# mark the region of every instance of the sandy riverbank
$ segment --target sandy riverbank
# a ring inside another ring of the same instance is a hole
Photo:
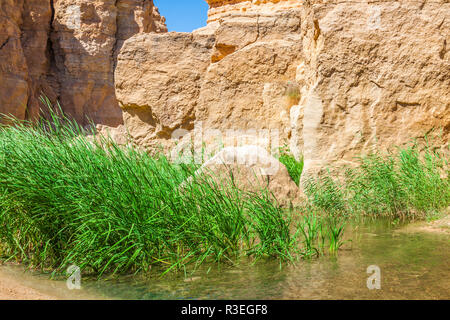
[[[11,278],[11,274],[0,269],[0,300],[54,300],[58,299],[58,298],[39,291],[24,283],[22,281]]]
[[[0,300],[90,300],[107,299],[104,297],[100,296],[89,290],[83,288],[80,290],[69,290],[65,282],[63,281],[59,281],[51,280],[43,276],[39,276],[35,275],[30,272],[25,272],[21,266],[13,265],[0,265]]]
[[[450,214],[448,214],[449,210],[447,210],[447,215],[442,218],[441,219],[429,222],[419,222],[410,224],[403,228],[397,231],[402,232],[410,232],[414,233],[421,232],[429,233],[444,234],[450,235]]]

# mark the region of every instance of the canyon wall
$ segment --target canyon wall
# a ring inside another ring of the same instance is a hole
[[[450,128],[450,69],[448,47],[450,32],[450,4],[444,0],[433,0],[418,2],[388,0],[374,3],[348,0],[299,1],[281,0],[251,1],[227,0],[208,0],[210,7],[208,25],[190,34],[171,33],[163,35],[140,34],[127,40],[119,54],[116,72],[116,92],[120,105],[124,110],[126,127],[132,138],[145,147],[168,146],[169,138],[181,136],[183,130],[189,131],[188,140],[199,134],[201,140],[195,147],[217,145],[226,146],[249,143],[260,143],[261,132],[268,130],[277,134],[269,137],[269,148],[288,144],[296,156],[305,155],[305,176],[331,164],[352,164],[355,156],[406,143],[415,138],[435,138],[438,144],[447,145]],[[241,140],[235,140],[232,134],[240,136]]]
[[[142,32],[163,32],[167,31],[164,21],[151,0],[1,0],[0,15],[0,112],[14,115],[20,119],[33,119],[39,114],[39,98],[43,93],[54,102],[59,101],[66,112],[73,116],[82,124],[86,124],[88,117],[95,122],[115,126],[123,122],[122,113],[115,98],[114,73],[116,54],[123,42],[134,34]]]
[[[195,147],[245,144],[262,144],[273,151],[287,143],[297,157],[304,153],[306,176],[330,164],[351,164],[357,155],[406,143],[415,138],[432,137],[447,146],[450,129],[450,4],[448,0],[385,0],[374,2],[350,0],[209,0],[208,25],[191,33],[168,33],[164,23],[152,1],[116,0],[2,0],[0,10],[0,111],[12,113],[20,118],[34,118],[37,114],[39,93],[43,92],[54,101],[59,100],[65,110],[84,123],[87,116],[94,120],[100,131],[109,130],[119,139],[130,136],[136,144],[149,149],[159,147],[172,148],[182,135],[189,141],[200,138]]]
[[[303,63],[298,70],[297,78],[304,83],[301,90],[302,98],[298,107],[298,127],[303,137],[303,153],[305,157],[305,173],[313,173],[329,164],[352,164],[355,156],[409,142],[413,139],[433,138],[437,145],[447,145],[450,131],[450,4],[447,0],[405,1],[356,2],[349,0],[326,0],[306,3],[302,12]]]
[[[252,140],[252,132],[238,132],[250,130],[273,132],[280,137],[280,141],[288,142],[291,134],[290,108],[298,102],[296,94],[299,90],[296,80],[296,70],[302,59],[301,18],[300,1],[277,1],[283,3],[296,5],[279,7],[269,1],[254,4],[252,10],[244,10],[240,7],[248,2],[231,4],[227,5],[228,11],[220,11],[217,2],[211,2],[210,21],[206,27],[196,30],[192,33],[144,34],[136,35],[125,42],[119,54],[115,77],[117,98],[125,114],[125,122],[128,132],[135,141],[146,147],[165,146],[172,135],[179,129],[191,131],[195,128],[211,129],[209,133],[200,132],[201,138],[209,147],[236,145],[235,136],[249,135]]]
[[[29,104],[33,110],[37,105],[33,92],[38,91],[42,81],[40,81],[48,68],[47,49],[47,41],[50,30],[51,11],[50,2],[40,1],[32,1],[2,0],[0,4],[0,109],[2,113],[12,114],[21,119],[25,119]]]

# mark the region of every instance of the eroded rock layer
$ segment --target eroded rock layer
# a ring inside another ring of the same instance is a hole
[[[289,9],[270,13],[242,12],[232,14],[190,34],[170,33],[162,35],[154,34],[139,34],[126,41],[119,54],[116,72],[116,95],[124,111],[125,122],[132,137],[138,140],[139,144],[149,147],[161,144],[165,145],[177,129],[191,130],[195,127],[201,126],[207,129],[219,129],[222,133],[201,137],[208,143],[223,141],[227,130],[272,130],[277,132],[284,141],[288,140],[291,129],[289,112],[292,105],[298,103],[298,97],[288,95],[289,90],[295,92],[299,90],[296,81],[296,69],[301,61],[302,51],[300,9]]]
[[[161,145],[171,147],[186,131],[190,140],[200,139],[196,146],[210,145],[237,146],[244,144],[264,144],[271,150],[288,143],[296,155],[304,154],[306,176],[332,163],[351,164],[354,156],[406,143],[415,138],[430,137],[447,146],[450,129],[450,3],[446,0],[400,1],[388,0],[373,2],[346,0],[207,0],[210,6],[208,25],[191,33],[165,33],[166,27],[152,1],[130,0],[3,0],[0,4],[0,111],[24,118],[36,116],[39,104],[37,98],[42,91],[83,123],[87,115],[104,129],[120,126],[113,135],[118,138],[128,133],[139,146],[151,148]],[[246,137],[240,143],[235,136]]]
[[[272,14],[278,11],[287,10],[301,7],[303,1],[299,0],[206,0],[210,7],[208,14],[208,22],[210,23],[230,15],[231,14],[254,13],[259,13]]]
[[[122,113],[115,98],[114,73],[116,52],[123,41],[139,32],[167,32],[164,21],[151,0],[2,0],[0,10],[0,112],[11,114],[21,119],[34,118],[39,112],[39,96],[44,94],[54,101],[58,100],[66,111],[82,123],[86,123],[88,117],[96,123],[102,123],[115,126],[122,122]]]
[[[450,131],[450,56],[449,52],[450,34],[450,2],[443,0],[413,2],[415,1],[384,1],[373,3],[365,3],[349,1],[323,1],[319,3],[305,4],[302,14],[303,62],[296,77],[302,82],[302,99],[299,105],[298,127],[303,137],[303,152],[305,156],[305,171],[312,173],[331,163],[340,164],[351,163],[357,155],[402,144],[417,138],[435,139],[436,144],[447,145]]]
[[[252,130],[256,136],[264,129],[277,131],[277,145],[289,144],[296,155],[305,154],[306,172],[313,172],[333,162],[344,164],[352,162],[354,156],[408,142],[413,138],[434,137],[445,145],[448,141],[450,126],[450,70],[448,48],[449,38],[450,4],[443,0],[418,2],[404,1],[386,1],[370,3],[343,0],[335,1],[217,1],[210,0],[209,25],[190,34],[138,35],[126,41],[118,60],[116,93],[125,111],[125,118],[132,136],[145,146],[164,145],[177,129],[191,130],[198,125],[202,131],[202,141],[209,145],[215,142],[224,146],[237,144],[227,135],[227,130],[233,130],[236,135],[248,136]],[[205,129],[213,133],[205,136]]]

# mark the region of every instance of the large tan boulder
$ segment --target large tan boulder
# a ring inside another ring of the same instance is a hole
[[[302,194],[299,188],[291,178],[285,166],[263,148],[258,146],[250,145],[239,147],[226,147],[204,163],[200,169],[195,174],[196,178],[199,182],[204,176],[212,178],[218,186],[226,187],[232,185],[242,190],[253,193],[260,194],[268,191],[271,199],[276,199],[277,203],[282,206],[287,207],[299,205],[303,199]]]

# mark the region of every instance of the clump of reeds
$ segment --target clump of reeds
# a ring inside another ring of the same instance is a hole
[[[70,264],[76,264],[86,272],[97,274],[146,271],[155,264],[167,271],[193,266],[194,268],[205,262],[235,262],[245,255],[255,259],[269,256],[290,261],[297,246],[296,238],[291,234],[291,216],[279,207],[269,192],[250,193],[240,190],[231,184],[219,185],[215,179],[202,177],[201,181],[192,176],[193,169],[189,165],[171,163],[164,155],[152,156],[131,146],[119,146],[106,138],[87,136],[88,132],[60,113],[51,112],[50,118],[35,124],[9,118],[9,125],[0,127],[0,253],[3,260],[8,259],[43,268],[63,270]],[[180,187],[191,176],[191,182]]]
[[[304,164],[303,157],[299,160],[297,160],[290,150],[288,146],[284,146],[279,149],[279,161],[286,166],[287,170],[288,170],[289,174],[295,183],[298,185],[300,184],[300,180],[302,173]]]
[[[340,169],[326,172],[319,177],[308,179],[305,183],[305,190],[309,197],[311,206],[319,210],[330,213],[351,216],[358,216],[367,215],[376,217],[385,216],[396,218],[423,218],[438,211],[442,211],[450,205],[450,185],[448,161],[448,155],[444,152],[427,145],[423,146],[415,143],[406,147],[399,148],[394,152],[382,154],[378,152],[359,158],[359,165],[353,168]]]

